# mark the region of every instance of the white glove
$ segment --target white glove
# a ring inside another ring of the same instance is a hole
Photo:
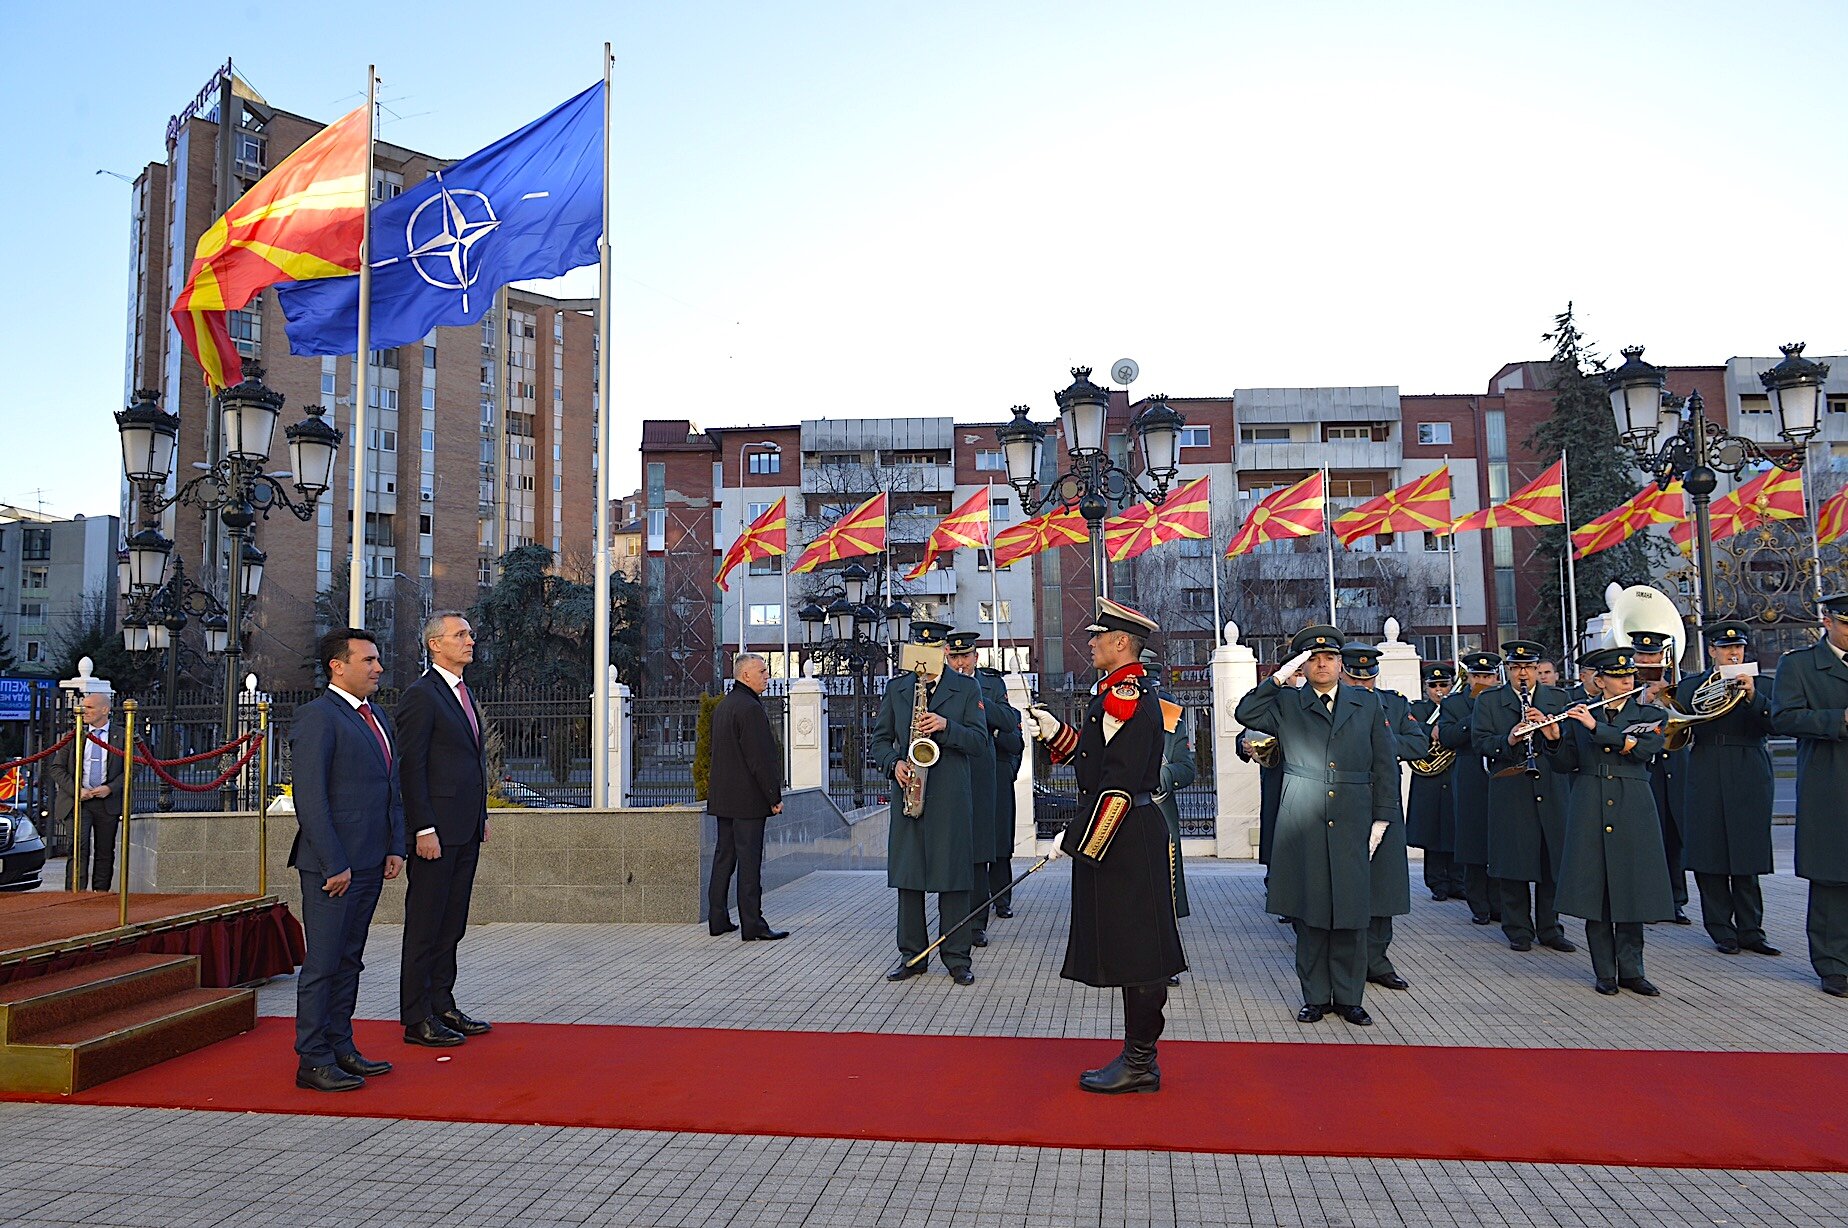
[[[1369,842],[1369,861],[1374,855],[1381,844],[1390,824],[1386,821],[1373,821]]]
[[[1062,845],[1063,832],[1052,839],[1046,857],[1048,863],[1058,860],[1066,855]]]
[[[1034,723],[1036,740],[1049,741],[1056,737],[1061,727],[1061,722],[1047,709],[1039,705],[1031,705],[1027,711]]]
[[[1290,680],[1296,676],[1312,655],[1311,651],[1305,651],[1286,661],[1273,676],[1275,680],[1280,686],[1289,684]]]

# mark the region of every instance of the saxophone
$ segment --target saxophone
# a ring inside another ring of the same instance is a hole
[[[913,767],[912,780],[904,789],[903,813],[910,818],[921,818],[925,803],[925,788],[930,767],[937,763],[941,753],[938,744],[920,731],[919,726],[928,712],[928,697],[926,687],[930,677],[926,671],[926,663],[920,660],[915,666],[914,676],[916,681],[911,735],[905,756]]]

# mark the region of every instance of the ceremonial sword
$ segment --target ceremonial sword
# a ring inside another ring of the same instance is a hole
[[[900,967],[905,968],[916,966],[923,962],[948,938],[988,908],[996,901],[1022,883],[1028,877],[1042,868],[1054,859],[1050,853],[1041,858],[1033,865],[957,923],[948,929],[919,954],[905,961]]]

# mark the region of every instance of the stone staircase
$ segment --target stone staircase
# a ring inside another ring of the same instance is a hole
[[[60,1094],[77,1092],[252,1029],[256,1020],[256,998],[252,989],[202,989],[196,956],[136,954],[115,957],[77,968],[0,984],[0,1090]]]

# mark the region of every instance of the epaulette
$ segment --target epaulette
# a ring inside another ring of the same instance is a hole
[[[1165,733],[1173,733],[1177,728],[1184,713],[1184,709],[1178,704],[1163,698],[1160,703],[1164,729]]]

